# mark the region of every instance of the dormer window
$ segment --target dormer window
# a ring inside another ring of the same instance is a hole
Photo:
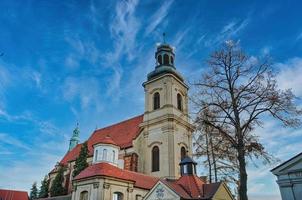
[[[160,95],[157,91],[153,96],[153,109],[155,110],[160,108]]]

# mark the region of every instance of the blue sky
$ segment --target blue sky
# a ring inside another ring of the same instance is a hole
[[[81,140],[86,140],[96,127],[102,127],[142,113],[144,109],[144,92],[141,84],[146,78],[146,74],[154,68],[154,54],[156,43],[162,41],[161,33],[166,32],[166,40],[176,48],[176,67],[190,81],[197,80],[205,66],[206,57],[224,41],[231,39],[239,41],[241,46],[252,56],[272,55],[275,68],[280,73],[277,77],[281,89],[292,88],[296,96],[302,96],[302,77],[302,24],[301,3],[297,1],[192,1],[188,0],[148,1],[137,0],[121,1],[5,1],[0,1],[0,52],[5,53],[0,59],[0,188],[8,188],[28,190],[33,181],[40,181],[64,154],[68,148],[68,141],[77,122],[80,124]],[[276,121],[267,118],[263,127],[256,130],[268,150],[283,161],[299,152],[302,147],[302,130],[283,129]],[[250,166],[249,171],[249,193],[252,199],[280,199],[279,192],[275,179],[268,170],[273,166],[261,166],[257,168]]]

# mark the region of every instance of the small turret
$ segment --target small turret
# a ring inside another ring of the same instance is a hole
[[[181,172],[181,176],[186,175],[195,175],[196,173],[196,166],[197,164],[191,157],[187,156],[185,157],[181,160],[181,161],[179,165],[180,165]]]
[[[174,48],[168,44],[166,43],[162,43],[164,44],[159,44],[157,47],[157,52],[156,50],[155,55],[156,63],[155,70],[148,74],[148,81],[157,77],[161,75],[169,73],[174,75],[179,79],[182,81],[184,80],[182,76],[177,71],[174,64],[175,59]]]
[[[69,146],[69,150],[67,151],[71,151],[79,142],[79,136],[80,132],[79,127],[77,122],[77,125],[73,132],[73,134],[70,140]]]
[[[104,162],[117,166],[118,166],[118,162],[119,146],[113,141],[109,135],[107,135],[107,136],[98,141],[99,142],[93,145],[94,149],[93,164],[97,163]]]

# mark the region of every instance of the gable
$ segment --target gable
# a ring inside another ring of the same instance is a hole
[[[216,200],[220,199],[219,200],[221,199],[228,200],[234,200],[234,199],[229,189],[226,185],[227,184],[223,183],[221,184],[220,184],[212,199],[214,200],[218,199]]]
[[[160,181],[158,181],[158,182],[147,194],[144,199],[145,200],[179,200],[180,198],[177,194],[164,184]]]
[[[276,175],[286,173],[293,171],[301,170],[302,168],[302,152],[294,157],[288,160],[271,170],[272,173]]]

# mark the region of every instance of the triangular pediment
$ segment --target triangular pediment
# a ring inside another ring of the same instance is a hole
[[[299,154],[283,163],[271,170],[273,174],[277,175],[279,174],[291,172],[296,172],[294,171],[301,170],[302,168],[302,153]]]
[[[161,181],[157,181],[159,182],[148,192],[144,199],[145,200],[179,200],[180,198],[177,194],[163,183]]]

